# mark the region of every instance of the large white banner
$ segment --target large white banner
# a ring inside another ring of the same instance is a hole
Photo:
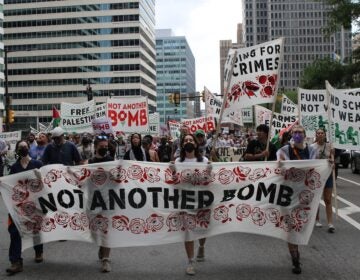
[[[203,130],[205,133],[210,132],[216,129],[215,122],[215,118],[212,116],[208,116],[206,117],[202,117],[191,119],[182,119],[181,122],[184,125],[189,128],[190,133],[194,133],[199,129]]]
[[[307,244],[314,226],[315,218],[324,184],[331,172],[331,168],[327,160],[302,160],[304,161],[267,162],[215,163],[210,164],[198,163],[176,164],[172,167],[164,163],[125,161],[118,161],[89,165],[70,167],[59,165],[47,165],[38,170],[31,170],[1,178],[0,190],[6,206],[22,236],[23,250],[37,244],[60,240],[77,240],[91,242],[107,247],[123,247],[152,245],[193,240],[229,232],[244,232],[276,237],[295,244]]]
[[[327,108],[328,101],[327,98],[326,90],[310,90],[298,88],[298,103],[299,107],[300,123],[304,128],[306,132],[307,137],[315,137],[315,133],[318,128],[325,128],[327,132],[329,129],[329,122]]]
[[[335,89],[328,83],[326,83],[326,89],[329,95],[329,102],[330,116],[332,124],[331,129],[331,134],[332,142],[335,148],[344,149],[356,150],[360,149],[360,125],[359,127],[360,119],[360,96],[354,94],[358,89],[339,90]]]
[[[95,105],[94,100],[93,100],[77,104],[62,102],[61,105],[61,117],[60,126],[67,132],[74,132],[78,133],[87,132],[92,132],[92,121],[95,117]]]
[[[273,112],[273,116],[271,132],[271,137],[273,137],[278,133],[284,128],[286,128],[293,124],[297,119],[297,116],[293,115],[285,115]],[[268,109],[261,106],[256,105],[255,107],[256,121],[256,126],[263,124],[270,126],[271,113],[272,111]]]
[[[283,54],[283,38],[278,39],[258,45],[246,48],[230,49],[228,55],[225,67],[224,77],[225,81],[225,91],[230,77],[230,82],[229,91],[226,96],[224,115],[229,115],[238,112],[241,108],[248,107],[256,104],[267,103],[272,103],[276,101],[276,95],[278,87],[279,77]],[[234,58],[235,62],[232,73],[230,73]],[[236,58],[234,56],[236,51]]]
[[[112,120],[112,124],[114,131],[121,131],[129,133],[143,131],[147,131],[149,125],[148,106],[147,97],[139,96],[128,96],[126,97],[112,97],[107,99],[107,116]]]
[[[284,94],[282,94],[281,112],[280,113],[284,115],[298,115],[298,108],[297,104],[296,104]]]

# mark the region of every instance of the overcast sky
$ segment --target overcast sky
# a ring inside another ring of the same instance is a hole
[[[195,57],[196,69],[196,91],[202,91],[205,85],[212,92],[220,93],[219,41],[231,39],[234,43],[236,40],[237,24],[242,22],[242,9],[241,0],[156,0],[156,29],[172,29],[175,36],[185,36]]]

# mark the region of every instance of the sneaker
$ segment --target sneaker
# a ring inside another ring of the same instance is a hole
[[[335,229],[333,225],[331,224],[329,224],[328,227],[328,232],[330,233],[334,233],[335,231]]]
[[[322,227],[322,224],[318,221],[316,221],[315,226],[316,227],[320,227],[318,228]]]
[[[111,271],[110,259],[106,258],[103,258],[101,261],[102,264],[101,269],[102,272],[106,273]]]
[[[40,263],[43,262],[43,253],[35,253],[35,258],[34,259],[36,263]]]
[[[193,263],[193,261],[189,261],[188,265],[186,269],[186,274],[189,275],[195,275],[194,261]]]
[[[204,251],[204,246],[199,246],[196,259],[198,262],[203,262],[205,260]]]

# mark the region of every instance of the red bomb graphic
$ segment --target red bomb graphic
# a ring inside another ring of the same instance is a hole
[[[19,204],[18,207],[20,207],[21,214],[19,215],[27,216],[31,216],[35,213],[36,209],[36,207],[35,203],[31,201],[27,201]]]
[[[120,231],[129,230],[129,218],[123,215],[119,215],[121,216],[114,216],[112,219],[112,227]]]
[[[147,229],[146,228],[146,224],[144,220],[139,218],[134,218],[136,219],[132,219],[129,226],[130,231],[135,234],[148,233]]]
[[[91,175],[91,180],[96,186],[100,186],[104,184],[106,182],[107,176],[105,170],[102,168],[98,168],[98,169],[94,171]]]
[[[149,218],[146,219],[147,230],[154,232],[161,230],[164,224],[164,219],[163,217],[156,214],[152,214]]]
[[[68,225],[70,221],[70,217],[68,213],[64,212],[59,212],[55,214],[54,218],[56,223],[64,228],[66,228]]]
[[[237,220],[238,219],[239,221],[243,221],[243,219],[248,218],[251,212],[251,206],[247,204],[241,204],[236,207]]]
[[[70,225],[71,229],[76,230],[81,230],[83,231],[89,227],[89,221],[87,215],[83,213],[79,214],[80,213],[76,213],[71,217],[70,221]]]
[[[23,184],[20,184],[20,181],[14,188],[13,186],[12,192],[13,192],[12,196],[12,200],[15,202],[22,202],[28,198],[29,197],[29,193],[27,189],[27,186]]]
[[[34,193],[39,192],[43,189],[43,185],[41,181],[42,180],[35,179],[31,179],[27,181],[28,188],[29,190]]]
[[[138,165],[132,165],[132,166],[128,168],[128,170],[127,174],[130,179],[135,180],[140,180],[143,176],[143,172],[142,168]]]
[[[225,185],[229,184],[233,181],[235,177],[232,171],[228,170],[227,170],[224,168],[223,168],[219,170],[218,175],[218,179],[220,183]]]
[[[110,173],[110,177],[108,178],[112,181],[113,181],[117,182],[115,183],[128,182],[126,179],[126,170],[124,169],[120,166],[118,166],[118,167],[111,169],[109,173]]]
[[[256,207],[252,210],[251,215],[254,224],[255,224],[259,226],[263,226],[266,222],[264,210],[263,212],[259,207]]]
[[[309,205],[312,201],[314,197],[314,195],[311,191],[307,190],[302,191],[299,195],[299,200],[301,204]]]
[[[211,214],[211,210],[209,209],[205,209],[203,210],[199,210],[196,215],[196,223],[201,227],[207,228],[210,222]]]
[[[45,232],[49,232],[56,228],[55,221],[53,218],[45,217],[44,217],[42,221],[41,228],[42,231]]]
[[[320,174],[315,171],[314,169],[310,169],[306,174],[305,185],[308,187],[312,190],[313,190],[316,188],[320,188],[321,186],[320,178]]]
[[[97,215],[97,216],[93,218],[90,222],[90,230],[95,231],[93,232],[99,231],[105,234],[107,234],[108,230],[108,218],[101,215]]]
[[[61,179],[61,172],[58,170],[53,169],[51,170],[46,174],[44,179],[44,183],[48,185],[48,187],[51,187],[51,183],[56,182],[60,177]]]

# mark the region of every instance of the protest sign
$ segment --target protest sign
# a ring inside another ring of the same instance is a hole
[[[211,163],[198,163],[174,164],[175,171],[168,164],[151,162],[117,161],[80,166],[47,165],[38,170],[31,170],[3,177],[0,184],[1,193],[8,211],[21,234],[23,249],[57,240],[76,240],[92,242],[105,247],[119,247],[144,246],[187,241],[229,232],[243,232],[271,236],[295,244],[307,244],[313,229],[317,210],[324,185],[332,170],[328,160],[305,160],[301,161],[284,161],[281,166],[275,162]]]
[[[111,120],[106,117],[100,117],[92,120],[92,126],[94,134],[114,134],[111,123]]]
[[[281,112],[281,114],[286,115],[294,115],[298,116],[299,112],[298,113],[298,108],[297,104],[296,104],[284,94],[282,94]]]
[[[327,108],[327,99],[326,90],[309,90],[298,88],[298,101],[299,109],[300,123],[304,128],[306,132],[307,137],[315,137],[315,133],[318,128],[325,128],[326,131],[329,131],[329,124]]]
[[[10,132],[4,132],[0,133],[0,139],[1,139],[10,144],[10,150],[14,150],[16,145],[17,141],[21,140],[21,131],[14,131]]]
[[[180,131],[181,123],[176,121],[177,120],[169,120],[168,123],[170,132],[170,136],[174,139],[176,139],[180,137]]]
[[[125,97],[113,97],[107,99],[107,115],[111,120],[114,131],[120,131],[132,133],[142,131],[147,131],[149,126],[148,107],[147,97],[139,96],[129,96]]]
[[[251,106],[256,104],[267,103],[271,103],[275,102],[279,79],[279,75],[282,62],[283,52],[283,37],[272,41],[246,48],[230,49],[225,64],[225,69],[224,73],[225,79],[225,89],[230,88],[226,95],[225,108],[223,113],[225,116],[237,112],[242,108]],[[233,71],[231,72],[232,65],[234,65]]]
[[[242,160],[244,152],[245,152],[246,148],[247,147],[217,147],[216,150],[219,161],[224,162],[238,162]]]
[[[183,119],[182,118],[181,123],[189,128],[190,133],[194,133],[199,129],[203,130],[206,133],[215,130],[215,120],[213,116],[209,116],[207,117],[202,117],[191,119]]]
[[[328,92],[329,104],[331,123],[331,138],[334,148],[355,150],[360,149],[360,129],[359,125],[360,121],[360,96],[354,95],[352,94],[357,91],[357,89],[341,90],[334,89],[327,81],[326,85],[326,89]]]
[[[92,132],[92,121],[95,117],[95,104],[93,100],[82,103],[76,104],[61,102],[61,118],[60,125],[65,131],[70,133],[74,132],[78,133],[87,132]]]
[[[146,132],[146,134],[154,135],[156,136],[160,134],[160,117],[159,113],[155,112],[156,113],[149,114],[149,128]]]
[[[96,107],[96,115],[95,117],[97,118],[106,117],[106,112],[107,104],[105,103],[101,104],[97,104]]]

